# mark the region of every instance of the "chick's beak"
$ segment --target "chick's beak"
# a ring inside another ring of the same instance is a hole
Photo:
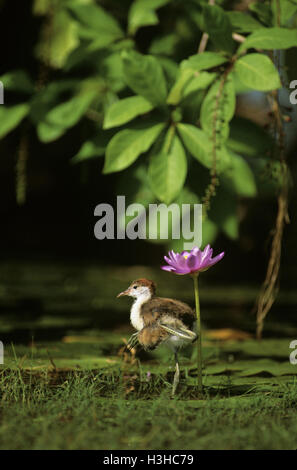
[[[129,287],[128,289],[124,290],[126,291],[121,292],[117,295],[117,299],[118,298],[122,296],[129,295],[130,291]]]

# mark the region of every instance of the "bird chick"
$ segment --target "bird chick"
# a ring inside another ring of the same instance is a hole
[[[174,353],[176,366],[172,392],[172,396],[174,396],[179,380],[180,370],[179,372],[178,352],[180,348],[196,340],[197,336],[195,329],[196,325],[195,321],[196,317],[193,309],[185,303],[175,299],[159,297],[156,296],[156,285],[153,281],[143,278],[131,282],[133,283],[124,291],[119,293],[117,297],[125,296],[129,296],[135,299],[130,312],[130,319],[131,323],[137,332],[133,334],[128,342],[128,347],[133,348],[138,342],[145,350],[152,350],[162,344],[170,348]]]

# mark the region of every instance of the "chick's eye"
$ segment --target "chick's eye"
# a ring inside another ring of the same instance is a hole
[[[137,286],[133,286],[133,289],[137,289]]]

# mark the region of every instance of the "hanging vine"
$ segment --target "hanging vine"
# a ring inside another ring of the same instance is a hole
[[[16,201],[19,206],[25,205],[26,200],[27,184],[27,171],[28,149],[28,140],[27,127],[25,124],[23,127],[18,150],[16,166]]]
[[[276,299],[279,288],[278,282],[281,259],[282,246],[282,242],[285,225],[289,224],[288,203],[289,172],[286,160],[285,138],[284,125],[285,119],[282,113],[280,103],[278,90],[271,91],[271,111],[273,118],[273,128],[272,130],[276,144],[275,149],[276,158],[280,163],[280,173],[282,184],[277,197],[278,210],[274,227],[269,260],[265,278],[257,300],[257,317],[256,336],[261,340],[265,319]],[[284,75],[279,53],[275,53],[271,55],[279,72],[283,86],[284,86]],[[280,27],[281,16],[280,1],[276,0],[277,24]]]
[[[207,188],[204,196],[202,200],[204,213],[205,218],[210,207],[211,198],[216,195],[216,189],[219,184],[219,179],[217,173],[217,165],[218,157],[217,152],[221,147],[223,141],[222,132],[224,126],[228,125],[224,110],[228,96],[225,89],[226,84],[233,67],[233,62],[226,69],[220,78],[219,87],[215,97],[215,104],[212,119],[212,133],[211,137],[212,149],[212,166],[210,170],[210,182]]]

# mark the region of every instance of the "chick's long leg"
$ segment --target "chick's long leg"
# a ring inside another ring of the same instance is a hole
[[[138,332],[137,332],[133,334],[132,334],[128,341],[126,347],[128,347],[126,348],[130,350],[132,349],[139,343],[138,338]]]
[[[177,386],[178,386],[179,382],[180,372],[178,358],[178,354],[176,349],[174,353],[175,363],[175,373],[174,377],[173,386],[171,397],[173,398],[175,394]]]

